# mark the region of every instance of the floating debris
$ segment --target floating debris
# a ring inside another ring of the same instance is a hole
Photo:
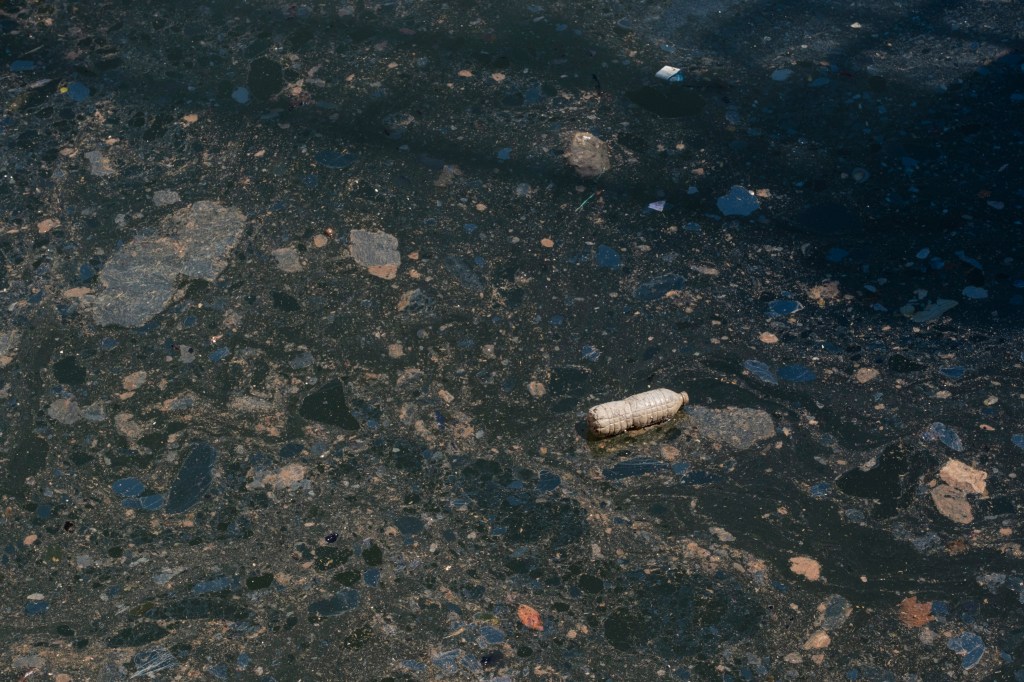
[[[765,383],[772,385],[778,385],[778,379],[767,364],[757,360],[749,359],[744,362],[744,367],[752,376]]]
[[[684,75],[679,68],[665,65],[654,74],[659,79],[670,82],[684,82]]]
[[[213,477],[213,468],[218,454],[211,444],[204,442],[197,442],[192,445],[181,464],[178,474],[169,491],[166,509],[167,513],[174,514],[186,511],[198,503],[212,483]]]
[[[598,437],[606,437],[655,424],[670,418],[684,405],[689,402],[688,395],[662,388],[634,395],[622,400],[606,403],[590,408],[587,415],[587,422],[591,434]]]
[[[726,216],[749,216],[760,208],[758,200],[753,192],[741,186],[736,185],[731,187],[728,193],[720,197],[717,201],[717,206],[720,212]]]
[[[570,166],[574,168],[579,176],[585,178],[594,178],[604,174],[611,168],[609,149],[606,143],[594,135],[588,132],[577,131],[569,134],[569,141],[565,156]]]
[[[543,622],[539,613],[535,608],[525,604],[521,604],[518,608],[517,613],[519,619],[522,625],[528,629],[536,631],[543,631],[544,627]]]
[[[359,229],[349,232],[349,248],[352,258],[370,274],[376,277],[387,280],[395,279],[401,261],[397,238],[387,233],[381,232],[374,232]]]
[[[788,316],[801,310],[805,307],[798,301],[787,299],[771,301],[768,305],[767,310],[769,318]]]
[[[703,436],[715,442],[727,445],[737,450],[746,450],[760,442],[774,437],[776,432],[775,425],[770,415],[763,410],[752,408],[735,408],[715,409],[702,406],[692,406],[687,408],[687,413],[696,425],[699,433]]]
[[[958,434],[950,427],[940,422],[934,422],[920,435],[923,442],[939,442],[952,450],[959,452],[963,451],[963,444]]]
[[[104,326],[140,327],[160,313],[171,301],[177,289],[179,276],[212,281],[227,265],[227,257],[237,242],[245,225],[245,216],[236,209],[209,201],[200,201],[179,210],[161,222],[155,236],[138,236],[113,255],[99,275],[99,282],[105,287],[92,300],[92,314],[97,323]]]
[[[986,648],[981,637],[973,632],[964,632],[947,640],[947,648],[957,654],[962,655],[961,665],[963,670],[968,670],[976,666],[980,661],[984,653]]]
[[[664,297],[671,292],[680,290],[685,287],[686,280],[681,274],[669,273],[648,280],[637,286],[634,292],[634,297],[641,301],[653,301]]]
[[[812,382],[816,380],[816,374],[809,368],[801,364],[794,364],[780,367],[777,373],[778,378],[784,381],[795,383],[801,383]]]
[[[789,559],[789,567],[792,572],[805,578],[810,581],[817,581],[821,579],[821,564],[816,560],[806,556],[796,556]]]

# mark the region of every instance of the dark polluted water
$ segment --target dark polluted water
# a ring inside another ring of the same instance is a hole
[[[984,2],[535,2],[42,2],[11,1],[0,7],[0,527],[0,678],[16,680],[653,680],[1024,680],[1024,555],[1020,514],[1024,465],[1024,133],[1024,17],[1014,3]],[[601,441],[586,438],[587,408],[659,387],[688,392],[690,404],[666,423]]]

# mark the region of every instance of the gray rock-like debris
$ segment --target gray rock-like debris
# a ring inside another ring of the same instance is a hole
[[[699,406],[687,407],[687,412],[695,423],[700,434],[707,438],[741,450],[750,448],[760,441],[775,437],[775,426],[769,414],[762,410],[743,408],[712,409]]]
[[[71,425],[79,421],[82,415],[80,407],[73,397],[67,397],[54,400],[47,409],[47,413],[49,417],[65,425]]]
[[[179,278],[214,280],[227,264],[227,257],[237,242],[245,226],[245,216],[237,209],[209,201],[200,201],[179,210],[162,220],[155,234],[137,237],[112,256],[98,277],[104,288],[93,300],[92,312],[97,324],[130,327],[142,326],[162,311],[171,301],[177,289]]]
[[[366,268],[370,274],[385,279],[394,279],[401,261],[397,238],[390,234],[382,232],[374,232],[358,229],[351,231],[349,235],[349,249],[352,257],[359,265]]]
[[[20,339],[20,331],[15,329],[8,331],[0,331],[0,355],[6,355],[16,350]]]
[[[153,193],[152,198],[153,204],[158,207],[170,206],[181,201],[181,198],[178,192],[171,190],[158,190]]]
[[[581,177],[588,178],[596,177],[608,171],[611,166],[608,144],[589,132],[576,131],[572,133],[565,155],[568,163],[572,166]]]

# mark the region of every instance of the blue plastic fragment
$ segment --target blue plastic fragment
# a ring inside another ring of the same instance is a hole
[[[36,63],[31,60],[14,60],[9,67],[10,71],[15,72],[22,72],[32,70],[36,68]]]
[[[501,149],[497,153],[497,158],[503,161],[511,159],[512,148],[506,147]]]
[[[168,513],[182,513],[198,503],[209,487],[213,478],[213,470],[217,457],[217,451],[210,443],[198,441],[191,445],[180,466],[176,477],[169,491]]]
[[[231,96],[234,101],[240,104],[247,104],[250,100],[250,92],[246,87],[240,86],[233,91]]]
[[[685,285],[685,278],[681,275],[673,273],[669,273],[651,279],[639,285],[634,292],[634,297],[641,301],[653,301],[661,298],[671,291],[682,289]]]
[[[432,663],[446,673],[451,674],[457,673],[458,665],[458,660],[462,653],[461,649],[452,649],[438,654],[432,658]]]
[[[226,357],[230,354],[230,349],[226,347],[221,347],[212,352],[209,356],[210,361],[215,363],[218,362]]]
[[[176,667],[179,663],[178,659],[167,649],[160,647],[141,651],[133,655],[132,662],[136,670],[133,677],[148,677],[152,679],[157,672]]]
[[[767,364],[757,360],[749,359],[744,362],[744,368],[751,373],[752,376],[765,383],[776,385],[778,384],[778,379]]]
[[[315,158],[318,163],[326,167],[334,169],[343,169],[349,167],[355,162],[357,157],[353,154],[345,154],[338,152],[329,150],[318,153]]]
[[[560,485],[561,481],[559,476],[547,470],[541,470],[536,488],[537,492],[543,493],[552,491]]]
[[[948,448],[957,452],[963,451],[963,445],[961,440],[957,433],[950,427],[940,422],[934,422],[922,433],[921,438],[923,442],[940,442]]]
[[[75,102],[82,102],[88,99],[91,93],[90,88],[79,82],[72,82],[67,87],[67,94],[70,99]]]
[[[964,632],[947,640],[947,648],[963,657],[961,663],[963,669],[968,670],[974,667],[981,659],[985,650],[985,646],[983,641],[980,636],[972,632]]]
[[[138,508],[144,511],[156,511],[164,506],[164,496],[160,495],[144,495],[138,499]]]
[[[491,646],[504,642],[506,638],[505,632],[495,627],[488,625],[484,625],[480,627],[480,633],[481,637],[486,643],[486,645]]]
[[[603,268],[616,269],[621,267],[622,263],[621,257],[616,250],[606,245],[599,245],[597,249],[595,260],[597,266]]]
[[[977,300],[988,298],[988,292],[985,288],[974,286],[967,286],[962,291],[963,296],[970,299]]]
[[[849,256],[849,251],[839,247],[832,247],[826,254],[826,261],[833,263],[837,263],[841,262]]]
[[[982,264],[976,259],[972,257],[966,255],[965,251],[960,250],[955,252],[955,254],[962,262],[966,263],[979,270],[984,270]]]
[[[809,488],[809,494],[815,498],[822,498],[827,496],[831,491],[832,485],[827,482],[820,482],[813,485]]]
[[[716,204],[717,207],[722,214],[726,216],[748,216],[759,209],[759,202],[754,194],[742,186],[733,185],[728,193],[718,198]]]
[[[802,310],[804,306],[798,301],[785,299],[781,300],[776,300],[769,303],[767,312],[769,317],[780,317],[789,315]]]
[[[135,497],[141,494],[145,489],[145,484],[137,478],[133,477],[119,479],[112,484],[113,491],[120,496],[125,497]]]
[[[952,367],[948,367],[940,368],[939,372],[944,376],[951,379],[959,379],[963,377],[965,373],[965,367],[961,366],[954,366]]]
[[[1012,444],[1021,449],[1024,449],[1024,434],[1013,434],[1011,438]]]
[[[816,379],[816,375],[812,370],[801,364],[795,364],[782,367],[778,370],[777,374],[780,379],[788,382],[799,383],[812,382]]]
[[[148,511],[156,511],[162,508],[165,500],[162,494],[155,494],[139,497],[133,497],[122,499],[122,506],[128,509]]]
[[[601,351],[590,345],[584,345],[581,350],[582,358],[590,362],[597,362],[601,356]]]

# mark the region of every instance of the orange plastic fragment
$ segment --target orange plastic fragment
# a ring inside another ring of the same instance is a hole
[[[521,623],[528,629],[538,631],[543,631],[544,627],[541,617],[538,611],[532,607],[522,603],[518,608],[518,616]]]

